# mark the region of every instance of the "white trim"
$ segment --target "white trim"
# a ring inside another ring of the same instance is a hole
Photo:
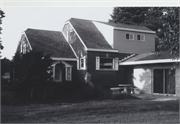
[[[32,50],[32,48],[29,41],[27,36],[25,32],[24,31],[25,37],[27,40],[29,47],[30,45],[30,50]]]
[[[17,54],[18,47],[20,44],[22,39],[23,34],[27,40],[28,45],[30,46],[30,50],[32,50],[32,48],[26,35],[25,32],[22,32],[20,36],[20,39],[17,46],[16,52]],[[20,46],[20,47],[21,47],[22,46]]]
[[[67,67],[71,67],[73,66],[68,63],[63,61],[57,61],[59,62],[55,62],[50,66],[54,66],[61,63],[65,65]]]
[[[70,21],[67,22],[63,24],[69,24],[73,29],[77,36],[78,37],[85,48],[86,51],[87,49],[87,48],[83,41],[76,31],[72,24],[71,25]]]
[[[73,61],[77,61],[77,58],[61,58],[55,57],[51,57],[52,60],[62,60]]]
[[[86,70],[86,57],[85,56],[81,58],[80,59],[80,68],[78,69],[82,70]],[[83,67],[81,67],[81,62],[82,64],[81,60],[83,60]]]
[[[125,62],[120,62],[119,65],[132,65],[145,64],[150,64],[163,63],[167,63],[180,62],[180,59],[176,60],[168,59],[161,59],[159,60],[153,60],[139,61]]]
[[[72,81],[72,67],[67,67],[65,69],[65,80],[68,81]],[[70,79],[68,79],[67,70],[67,68],[71,69],[69,70],[70,72]]]
[[[137,29],[132,29],[126,28],[114,27],[114,29],[117,29],[130,31],[142,32],[151,33],[157,33],[154,31],[150,31]]]
[[[112,49],[113,50],[109,49],[99,49],[89,48],[85,51],[91,51],[104,52],[118,52],[118,50]]]
[[[69,42],[66,40],[69,45],[71,48],[76,57],[77,59],[78,57],[76,53]],[[64,32],[62,30],[62,33],[65,39],[66,39]]]

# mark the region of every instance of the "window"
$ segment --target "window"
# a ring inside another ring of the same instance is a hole
[[[168,69],[154,69],[153,72],[153,91],[154,93],[167,94],[175,94],[175,69],[170,69],[166,68]]]
[[[72,74],[72,68],[70,67],[66,67],[66,81],[71,81],[72,80],[71,76],[72,78],[71,74],[72,76],[71,72]]]
[[[113,69],[113,59],[111,58],[100,58],[100,69]]]
[[[119,65],[118,62],[119,64],[119,59],[117,58],[109,58],[101,57],[103,58],[97,57],[96,58],[96,70],[118,70],[119,66]]]
[[[85,69],[86,62],[84,61],[86,60],[84,56],[83,58],[80,58],[80,69]]]
[[[74,31],[72,31],[74,30],[70,31],[69,42],[71,45],[76,39],[76,35]]]
[[[137,36],[137,40],[141,41],[145,41],[145,35],[141,34],[138,34]]]
[[[134,34],[132,33],[126,33],[126,39],[130,40],[134,40]]]
[[[23,44],[22,50],[24,55],[26,52],[26,44]]]

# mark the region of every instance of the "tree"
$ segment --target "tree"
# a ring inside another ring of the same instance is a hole
[[[111,22],[118,23],[130,24],[137,25],[141,25],[147,17],[147,13],[148,9],[147,7],[115,7],[113,10],[113,14],[111,16],[112,20],[108,20]]]
[[[12,64],[10,60],[6,58],[2,59],[1,60],[1,81],[2,83],[6,83],[7,85],[7,80],[3,79],[3,76],[5,76],[5,73],[9,73],[9,75],[12,71]]]
[[[44,94],[44,88],[47,84],[49,82],[52,80],[52,71],[51,67],[52,61],[50,58],[50,55],[43,55],[43,52],[31,51],[31,52],[24,54],[15,54],[15,56],[13,58],[13,65],[15,73],[14,76],[15,86],[17,90],[19,95],[23,95],[23,97],[26,97],[35,98],[35,96],[39,98],[42,98]]]
[[[0,12],[0,24],[2,24],[2,18],[6,17],[3,15],[5,14],[1,9]],[[0,49],[2,50],[4,48],[1,42],[2,42],[0,39]],[[0,35],[1,33],[2,28],[0,26]]]
[[[113,9],[113,13],[111,16],[112,19],[108,22],[120,23],[136,25],[145,26],[154,31],[155,31],[157,36],[159,37],[160,41],[158,48],[159,48],[161,52],[168,52],[172,54],[172,58],[179,58],[179,8],[177,7],[116,7]]]

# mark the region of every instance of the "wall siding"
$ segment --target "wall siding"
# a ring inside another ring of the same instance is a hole
[[[176,94],[174,95],[179,96],[180,96],[180,75],[179,77],[180,73],[179,64],[177,65],[174,63],[168,63],[164,64],[158,64],[142,65],[135,65],[134,67],[133,74],[134,72],[134,77],[133,82],[134,84],[138,84],[142,83],[144,85],[139,87],[140,88],[142,92],[149,94],[153,94],[153,69],[155,69],[174,68],[176,69],[175,74],[175,80],[176,88],[175,90]],[[139,76],[140,78],[136,77]]]
[[[136,54],[148,52],[155,51],[155,35],[150,33],[144,33],[140,32],[130,31],[119,30],[115,29],[114,32],[114,48],[119,50],[120,53],[138,53]],[[126,37],[126,33],[133,33],[134,35],[134,40],[127,40]],[[138,41],[137,38],[137,34],[144,34],[145,36],[145,41]]]
[[[118,84],[122,83],[121,78],[121,74],[123,73],[123,69],[119,68],[119,70],[118,71],[112,70],[96,70],[96,57],[99,56],[100,58],[103,57],[108,57],[106,56],[114,58],[119,56],[119,53],[115,53],[101,52],[95,52],[89,51],[87,54],[87,73],[88,71],[91,75],[91,81],[94,85],[100,89],[104,90],[107,89],[109,90],[110,87],[117,87],[118,85]],[[120,56],[119,58],[121,58]],[[124,81],[123,83],[125,83]]]

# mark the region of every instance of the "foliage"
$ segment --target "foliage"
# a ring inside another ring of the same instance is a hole
[[[137,25],[141,25],[147,17],[146,12],[147,14],[148,8],[144,7],[139,8],[141,7],[115,7],[113,10],[113,14],[111,16],[112,20],[110,20],[110,22],[119,23],[130,24]]]
[[[161,52],[167,51],[171,53],[172,54],[172,58],[178,58],[179,56],[179,7],[116,7],[113,9],[113,13],[111,16],[112,19],[108,21],[110,22],[119,23],[130,24],[134,25],[145,26],[154,31],[155,31],[157,36],[159,37],[160,41],[158,48],[159,48]]]
[[[2,59],[1,60],[1,82],[2,84],[6,84],[7,86],[8,82],[7,80],[2,77],[5,76],[5,73],[9,73],[9,75],[12,71],[12,64],[10,60],[6,58]],[[9,81],[11,80],[9,79],[8,79]]]
[[[47,91],[44,91],[46,86],[47,86],[49,81],[50,83],[52,79],[52,71],[51,66],[52,60],[50,59],[50,55],[43,55],[43,52],[31,51],[31,52],[24,54],[15,54],[14,58],[13,59],[13,65],[15,72],[13,79],[14,78],[16,89],[18,91],[18,95],[24,95],[21,97],[36,98],[42,98],[44,94]]]
[[[2,18],[6,17],[3,15],[5,14],[1,9],[0,12],[0,24],[2,24]],[[0,50],[2,50],[4,48],[1,42],[3,41],[0,41]],[[0,26],[0,34],[2,29]]]
[[[5,72],[10,72],[11,70],[11,66],[12,64],[10,60],[6,58],[2,59],[1,60],[1,76],[4,75]]]

